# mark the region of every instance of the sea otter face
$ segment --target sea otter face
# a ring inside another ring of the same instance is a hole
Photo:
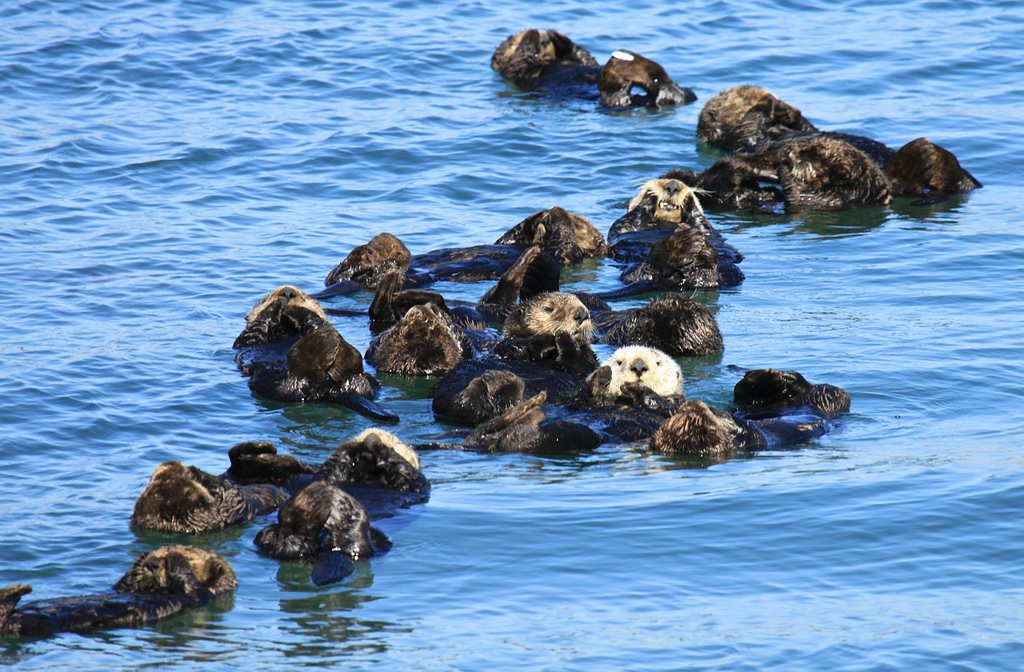
[[[646,204],[656,224],[673,226],[690,221],[694,216],[703,214],[703,209],[697,197],[697,190],[676,179],[656,179],[648,181],[642,185],[637,195],[629,202],[627,210],[631,210]]]
[[[215,553],[190,546],[173,545],[161,547],[140,556],[129,570],[114,587],[117,592],[132,592],[156,594],[174,594],[193,593],[197,587],[195,581],[213,595],[238,587],[236,577],[229,563]]]
[[[740,85],[723,91],[710,98],[699,115],[697,127],[697,138],[709,144],[716,145],[734,128],[751,108],[765,100],[778,100],[774,94],[760,86],[750,85]]]
[[[707,456],[719,455],[731,450],[733,433],[729,431],[728,425],[705,404],[695,400],[689,400],[681,403],[676,412],[664,422],[650,439],[650,449],[663,454]]]
[[[246,322],[249,323],[262,317],[270,310],[284,305],[297,308],[304,308],[326,321],[326,314],[320,304],[298,288],[290,285],[285,285],[277,288],[255,304],[246,317]]]
[[[612,56],[602,69],[598,85],[602,103],[610,107],[651,106],[664,106],[692,103],[696,98],[691,89],[679,87],[661,65],[634,52],[623,50],[614,52]],[[643,93],[634,93],[634,87],[642,89]]]
[[[609,395],[615,397],[621,393],[623,385],[630,383],[641,383],[655,393],[664,397],[682,394],[684,385],[682,372],[674,360],[663,352],[654,348],[643,346],[626,346],[616,350],[602,365],[611,368],[612,377],[608,387]]]
[[[509,337],[567,333],[576,340],[589,343],[594,332],[589,311],[575,295],[563,292],[548,292],[539,295],[520,305],[520,315],[509,319],[506,323],[505,336]]]

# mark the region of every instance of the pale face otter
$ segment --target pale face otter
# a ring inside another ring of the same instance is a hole
[[[366,352],[366,358],[380,371],[410,376],[437,375],[451,371],[464,357],[463,340],[451,317],[434,303],[415,305],[394,325],[382,333]]]
[[[367,243],[356,247],[333,269],[329,272],[325,279],[326,286],[345,280],[352,280],[365,289],[374,289],[386,273],[396,270],[404,274],[409,267],[412,257],[405,245],[394,235],[387,233],[380,233]]]
[[[257,516],[273,510],[287,498],[283,490],[272,485],[239,486],[194,467],[187,467],[179,461],[164,462],[155,469],[147,486],[136,501],[131,521],[135,526],[167,533],[199,534],[222,529],[250,521]]]
[[[657,179],[648,181],[642,185],[638,193],[628,204],[627,210],[632,210],[643,205],[648,208],[652,218],[657,224],[673,226],[692,221],[694,215],[703,215],[703,209],[696,195],[700,192],[677,179]]]
[[[491,61],[492,68],[521,88],[528,89],[536,86],[537,81],[546,70],[557,64],[572,66],[596,66],[597,62],[587,50],[562,34],[551,30],[527,29],[506,38],[494,51]]]
[[[731,151],[754,146],[760,142],[777,136],[787,131],[812,131],[817,129],[805,119],[798,109],[786,103],[765,88],[752,85],[740,85],[721,92],[710,99],[700,113],[697,126],[697,138],[707,143]]]
[[[255,304],[246,317],[246,325],[236,338],[232,347],[236,349],[273,343],[305,334],[319,325],[327,323],[327,316],[321,305],[301,290],[291,285],[285,285],[274,290]]]
[[[544,334],[551,335],[565,333],[582,342],[589,343],[594,332],[589,311],[576,296],[563,292],[547,292],[539,295],[515,307],[506,320],[503,333],[507,338],[526,337]]]
[[[521,245],[539,245],[543,251],[547,252],[566,265],[595,256],[607,254],[607,246],[602,235],[587,219],[558,207],[547,210],[541,210],[529,216],[500,237],[495,244]]]
[[[621,395],[623,385],[630,383],[641,383],[655,393],[663,397],[683,394],[684,383],[682,371],[673,359],[659,350],[645,346],[625,346],[616,350],[602,365],[610,367],[612,375],[607,392],[608,396],[615,398]]]
[[[421,469],[419,456],[413,448],[388,431],[378,428],[369,428],[358,435],[354,440],[356,443],[362,443],[366,441],[368,437],[372,436],[376,438],[384,448],[394,453],[406,461],[413,468],[417,470]]]
[[[661,65],[634,52],[626,50],[615,51],[601,71],[598,87],[602,103],[610,107],[651,106],[662,106],[688,104],[696,100],[696,96],[691,89],[678,86]],[[634,93],[634,87],[642,89],[644,94]]]
[[[733,440],[740,430],[726,414],[717,413],[701,401],[687,400],[680,405],[676,412],[663,423],[650,439],[650,449],[660,453],[674,455],[714,456],[730,452],[733,448]]]

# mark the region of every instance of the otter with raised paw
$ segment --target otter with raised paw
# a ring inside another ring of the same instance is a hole
[[[811,384],[800,372],[771,369],[748,370],[734,388],[734,400],[740,416],[751,419],[773,417],[785,414],[802,413],[812,413],[827,418],[833,418],[839,414],[849,412],[851,401],[849,394],[841,388],[830,384]]]
[[[368,558],[388,550],[392,544],[387,537],[370,526],[370,517],[362,505],[351,495],[324,480],[316,480],[294,494],[278,511],[278,522],[265,528],[255,536],[254,542],[261,551],[273,558],[313,563],[312,580],[317,586],[342,580],[354,571],[354,561]]]
[[[562,420],[547,421],[543,406],[548,394],[542,391],[502,414],[479,425],[464,440],[465,447],[486,452],[516,452],[536,454],[570,454],[594,449],[602,443],[601,437],[586,425]]]
[[[686,356],[702,356],[721,351],[724,347],[722,335],[716,320],[707,307],[681,294],[669,293],[653,298],[645,307],[611,311],[591,311],[591,318],[598,336],[597,342],[620,346],[633,344],[646,346],[658,349],[673,357]]]
[[[604,66],[599,66],[588,51],[560,33],[549,30],[527,29],[509,37],[498,46],[492,56],[491,67],[523,90],[541,90],[548,95],[599,100],[606,107],[624,107],[641,106],[656,107],[687,104],[698,99],[692,90],[676,84],[661,65],[634,52],[626,50],[615,51]]]
[[[31,585],[18,584],[0,590],[0,635],[46,636],[59,632],[79,632],[92,630],[143,626],[209,603],[213,598],[237,587],[235,574],[228,562],[215,553],[187,546],[165,546],[141,555],[129,570],[113,587],[113,591],[94,595],[34,601],[18,605],[21,598],[32,591]]]

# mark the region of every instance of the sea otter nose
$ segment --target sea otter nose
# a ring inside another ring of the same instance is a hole
[[[589,316],[587,309],[584,307],[580,307],[576,312],[574,316],[574,321],[578,324],[582,324]]]
[[[644,360],[640,358],[635,358],[630,366],[630,370],[633,371],[638,379],[642,377],[649,369],[649,368]]]
[[[292,289],[285,289],[280,292],[280,296],[284,298],[289,300],[297,298],[297,292]]]
[[[682,190],[682,186],[678,181],[672,180],[664,183],[663,187],[667,194],[672,197],[676,196]]]

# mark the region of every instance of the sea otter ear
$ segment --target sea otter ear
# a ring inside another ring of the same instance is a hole
[[[355,568],[354,562],[344,552],[327,551],[319,554],[312,570],[311,579],[315,585],[320,586],[340,581],[354,572]]]

